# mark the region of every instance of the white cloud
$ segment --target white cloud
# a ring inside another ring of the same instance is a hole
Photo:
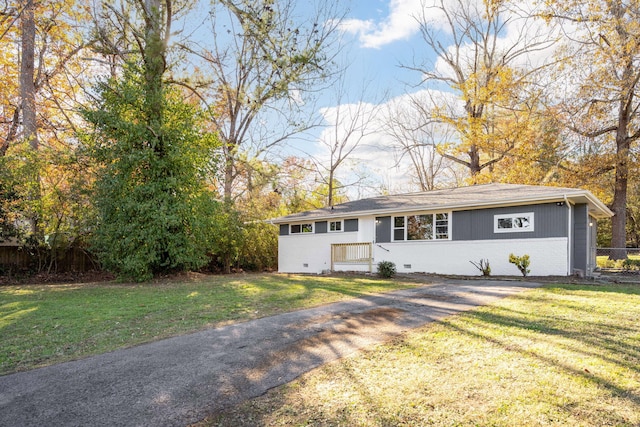
[[[389,5],[389,14],[381,22],[376,22],[369,20],[350,19],[342,23],[341,28],[345,32],[357,35],[363,47],[379,49],[383,46],[399,40],[406,40],[419,31],[419,24],[416,18],[422,8],[422,0],[390,0]]]
[[[354,34],[364,34],[372,31],[375,27],[375,23],[371,20],[347,19],[340,23],[340,29],[344,32]]]

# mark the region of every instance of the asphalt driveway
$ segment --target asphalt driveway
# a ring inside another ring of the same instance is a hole
[[[539,285],[533,282],[468,280],[442,280],[423,286],[269,317],[163,340],[80,360],[0,377],[0,426],[184,426],[200,420],[213,411],[262,394],[271,388],[283,384],[316,367],[440,318],[473,308]]]

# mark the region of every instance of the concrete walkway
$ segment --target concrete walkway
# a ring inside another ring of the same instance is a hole
[[[285,383],[316,367],[435,320],[488,303],[540,284],[518,281],[442,280],[429,285],[278,315],[155,342],[76,361],[0,377],[0,426],[183,426],[200,420],[213,411],[262,394],[269,389]]]

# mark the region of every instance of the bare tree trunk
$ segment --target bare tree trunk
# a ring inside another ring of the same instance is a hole
[[[619,123],[616,136],[617,155],[616,164],[616,171],[614,195],[612,206],[612,210],[615,214],[612,218],[612,234],[611,247],[615,249],[610,253],[610,258],[616,260],[627,258],[626,250],[620,248],[626,248],[626,212],[627,198],[628,176],[628,167],[630,143],[629,139],[626,134],[628,130],[624,120]]]
[[[29,143],[34,150],[38,149],[35,97],[35,84],[34,80],[35,72],[35,39],[36,35],[35,14],[35,5],[33,0],[23,0],[23,9],[21,21],[21,44],[22,52],[20,72],[20,79],[22,110],[22,121],[24,133],[24,137]]]
[[[148,125],[153,131],[155,137],[152,145],[157,153],[162,156],[165,150],[163,139],[161,135],[164,116],[164,109],[163,76],[166,68],[165,55],[165,48],[164,41],[162,37],[162,13],[160,0],[145,0],[146,15],[145,18],[146,22],[145,27],[145,50],[144,54],[146,87],[145,90],[146,104],[147,102]]]
[[[225,175],[223,192],[224,200],[231,203],[233,196],[233,182],[235,179],[235,174],[234,159],[232,154],[225,153],[225,158],[224,173]]]
[[[329,172],[328,189],[328,207],[333,207],[333,199],[334,185],[334,181],[333,183],[334,177],[335,169],[331,169]]]
[[[611,246],[614,250],[609,257],[616,260],[627,258],[626,247],[626,217],[628,178],[629,170],[630,147],[632,139],[629,134],[629,128],[632,118],[632,112],[634,96],[633,86],[629,87],[629,82],[633,80],[633,62],[627,62],[623,77],[625,84],[625,89],[623,92],[623,96],[619,103],[618,112],[618,120],[616,130],[616,173],[615,180],[614,197],[612,205],[612,210],[615,214],[612,218],[612,235]],[[618,29],[619,33],[624,30]]]
[[[39,147],[37,131],[37,123],[35,93],[35,42],[36,34],[35,11],[35,5],[34,0],[23,0],[23,10],[21,18],[21,51],[20,80],[22,123],[24,140],[28,142],[32,150],[37,151]],[[40,199],[40,176],[38,170],[37,164],[34,164],[31,178],[35,184],[28,197],[31,203],[37,204]],[[39,234],[39,224],[37,210],[34,205],[29,218],[32,234],[36,236]]]
[[[480,154],[478,148],[475,144],[472,144],[468,152],[469,158],[469,168],[472,178],[475,178],[480,173],[483,168],[480,163]]]

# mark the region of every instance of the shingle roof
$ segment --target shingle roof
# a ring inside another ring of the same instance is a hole
[[[588,191],[574,188],[570,188],[509,184],[485,184],[472,186],[376,197],[358,200],[336,205],[332,208],[324,208],[293,214],[275,219],[272,223],[283,223],[297,221],[327,219],[334,217],[345,217],[369,214],[397,213],[421,210],[464,209],[508,205],[522,205],[526,204],[568,200],[575,203],[589,203],[590,213],[597,217],[609,217],[614,215],[607,207]]]

